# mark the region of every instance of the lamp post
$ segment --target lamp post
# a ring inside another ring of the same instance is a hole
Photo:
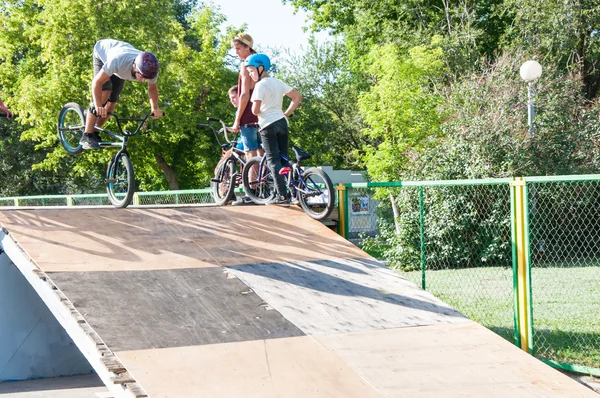
[[[534,91],[533,82],[541,76],[542,72],[542,66],[538,62],[533,60],[529,60],[524,63],[520,68],[520,77],[528,83],[528,120],[529,132],[532,137],[533,135],[533,126],[532,126],[534,114],[534,110],[533,97]]]

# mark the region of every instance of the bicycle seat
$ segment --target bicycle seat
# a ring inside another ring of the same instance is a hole
[[[294,146],[293,148],[292,148],[295,153],[295,154],[297,161],[302,161],[310,158],[312,156],[299,148]]]

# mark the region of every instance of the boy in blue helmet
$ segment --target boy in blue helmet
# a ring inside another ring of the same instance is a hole
[[[158,107],[158,98],[157,79],[159,66],[157,58],[153,53],[139,51],[128,43],[110,39],[104,39],[96,42],[93,52],[94,76],[92,83],[92,92],[93,102],[87,114],[85,133],[81,138],[80,143],[84,149],[99,149],[99,134],[93,130],[95,125],[102,127],[108,119],[107,112],[113,112],[125,80],[148,82],[148,92],[153,118],[160,118],[164,113]]]
[[[290,200],[288,196],[284,177],[278,173],[283,166],[281,162],[280,153],[288,156],[289,138],[289,132],[287,119],[299,105],[302,99],[301,94],[297,91],[278,79],[269,76],[268,72],[271,65],[269,57],[264,54],[252,54],[246,61],[246,68],[252,80],[256,82],[251,98],[252,104],[252,112],[258,117],[259,131],[268,166],[275,179],[276,196],[265,204],[269,205],[276,204],[289,205]],[[292,100],[286,111],[282,111],[283,97],[287,96]]]

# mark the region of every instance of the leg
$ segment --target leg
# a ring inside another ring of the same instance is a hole
[[[281,159],[279,155],[279,149],[277,133],[277,129],[275,123],[260,131],[262,141],[265,152],[265,156],[267,160],[267,164],[272,174],[275,181],[276,192],[280,196],[286,195],[286,188],[284,176],[279,175],[279,171],[281,170]]]
[[[94,131],[94,126],[97,125],[101,127],[106,121],[106,119],[104,118],[99,118],[97,117],[89,111],[88,110],[86,121],[86,126],[85,130],[86,134],[92,134]],[[111,93],[111,91],[102,91],[102,100],[104,104],[108,100]],[[103,120],[105,121],[101,124],[99,123]]]
[[[122,90],[124,85],[124,80],[121,79],[114,75],[110,79],[110,85],[111,87],[110,94],[105,100],[103,91],[103,103],[106,107],[108,112],[113,112],[119,99]],[[109,117],[108,116],[105,118],[101,118],[96,122],[96,126],[101,127],[108,121]]]

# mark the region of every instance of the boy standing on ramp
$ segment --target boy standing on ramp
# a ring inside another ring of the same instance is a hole
[[[284,178],[279,172],[283,166],[281,161],[280,154],[288,155],[289,141],[288,118],[298,106],[302,99],[301,94],[283,82],[267,74],[271,65],[269,57],[264,54],[253,54],[246,60],[246,68],[250,76],[256,83],[251,99],[252,103],[252,112],[258,117],[259,131],[266,157],[268,166],[275,180],[276,195],[265,204],[270,205],[276,204],[289,206],[290,202]],[[282,111],[283,98],[285,94],[291,99],[291,103],[285,112]]]

